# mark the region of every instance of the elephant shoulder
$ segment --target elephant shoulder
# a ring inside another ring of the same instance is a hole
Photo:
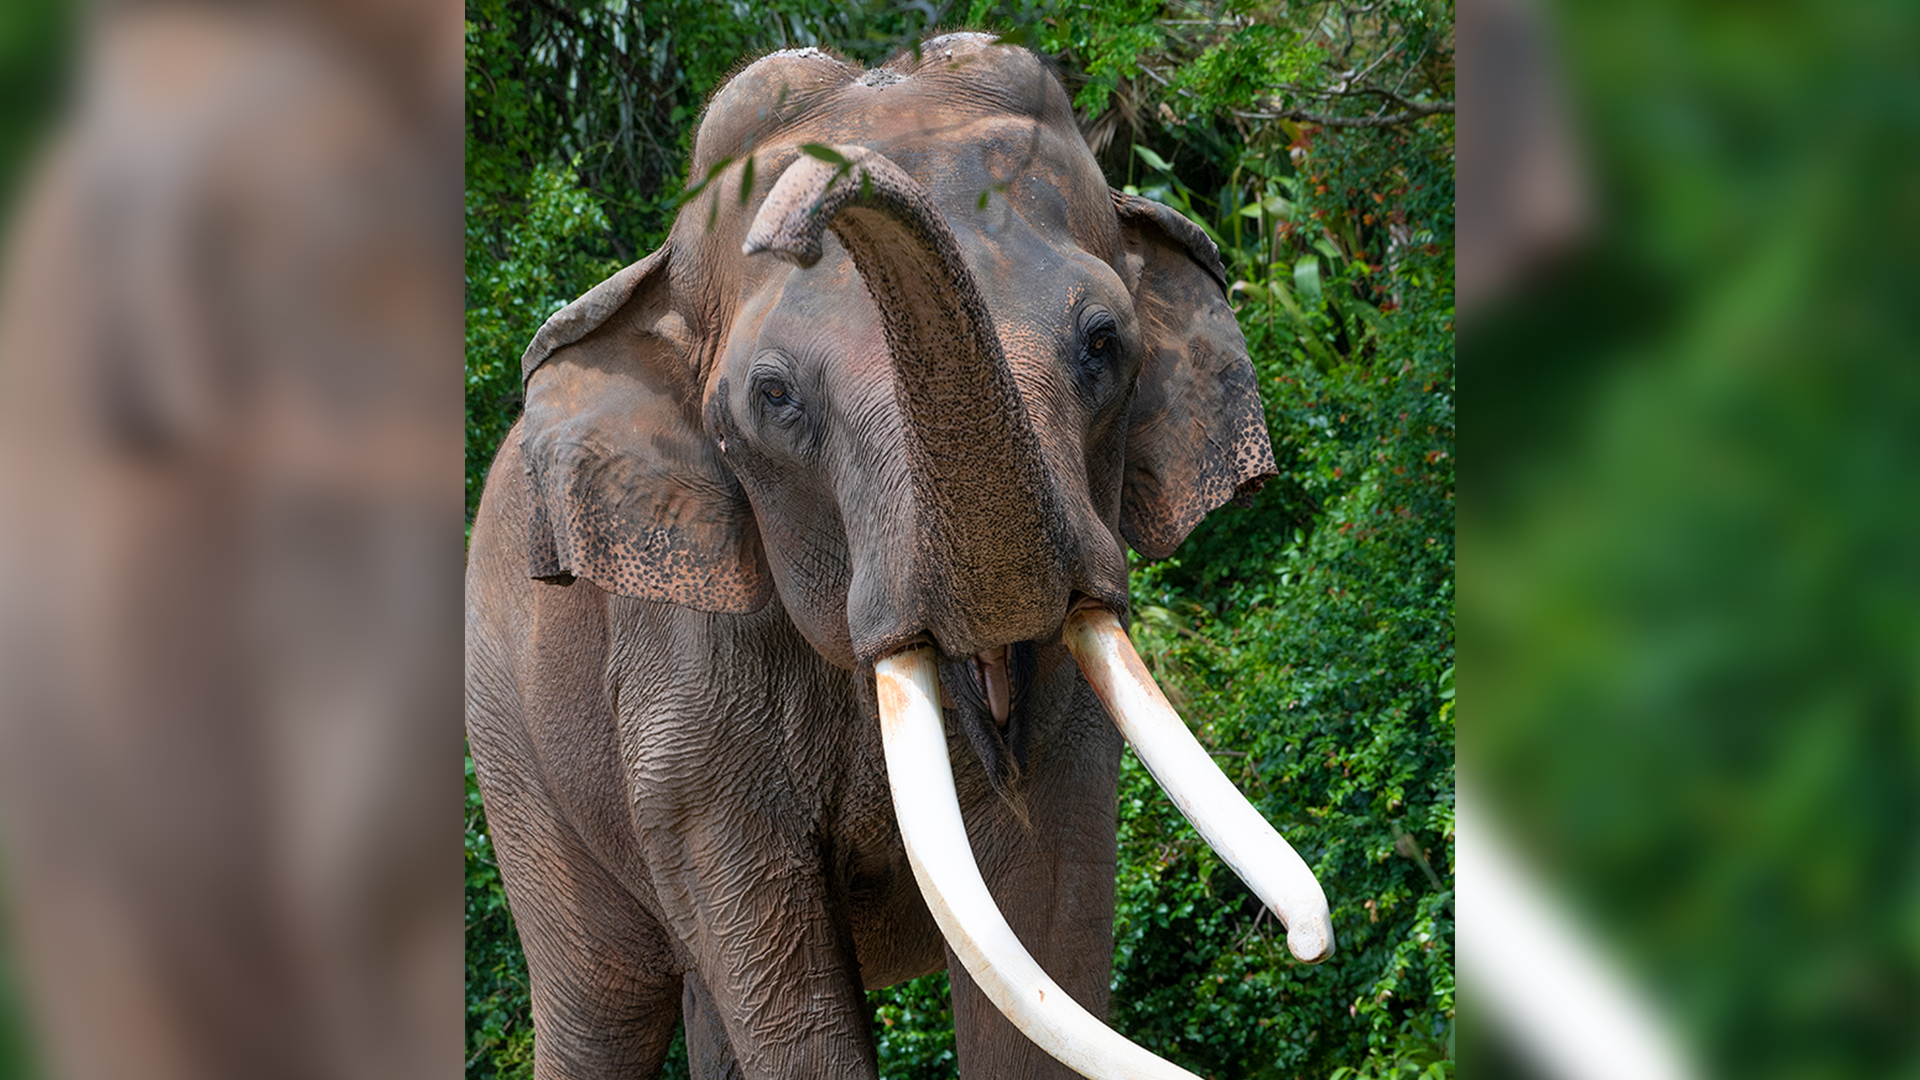
[[[572,702],[558,709],[542,706],[547,699],[600,689],[608,654],[608,594],[583,577],[564,584],[532,578],[527,574],[527,539],[538,510],[523,461],[521,421],[508,432],[493,462],[473,525],[467,559],[466,594],[467,667],[469,694],[499,699],[501,715],[524,712],[529,729],[538,735],[540,715],[554,713],[576,718],[596,710],[592,701]]]
[[[576,622],[583,615],[596,622],[605,622],[605,592],[588,580],[576,579],[564,584],[540,581],[528,575],[528,538],[541,509],[533,495],[524,458],[523,419],[517,421],[503,439],[491,465],[472,528],[467,554],[467,604],[470,633],[475,619],[494,625],[516,640],[534,632],[541,623],[550,631],[558,622]],[[586,611],[563,598],[590,596]],[[555,619],[556,604],[570,613],[568,618]]]

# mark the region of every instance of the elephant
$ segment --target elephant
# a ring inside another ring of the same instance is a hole
[[[538,1077],[655,1075],[680,1023],[696,1077],[876,1076],[866,990],[949,970],[959,1069],[966,1076],[1191,1076],[1106,1029],[1116,865],[1116,788],[1124,735],[1212,844],[1284,922],[1294,955],[1314,963],[1334,947],[1325,896],[1309,869],[1220,773],[1161,696],[1127,642],[1129,546],[1145,558],[1167,557],[1207,512],[1251,493],[1276,472],[1257,387],[1216,247],[1175,210],[1108,188],[1057,79],[1030,52],[975,32],[937,36],[869,71],[815,48],[773,52],[740,71],[711,98],[693,143],[690,175],[708,182],[679,212],[666,243],[553,315],[525,351],[525,411],[497,453],[472,530],[467,590],[468,734],[493,840],[529,965]]]

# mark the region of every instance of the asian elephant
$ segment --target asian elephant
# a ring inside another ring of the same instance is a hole
[[[526,412],[499,452],[472,532],[467,598],[468,735],[510,901],[528,954],[540,1078],[655,1074],[682,1017],[695,1076],[875,1077],[876,1061],[863,990],[949,969],[962,1076],[1189,1076],[1101,1025],[1110,980],[1120,727],[1190,818],[1284,921],[1296,956],[1316,962],[1333,949],[1325,897],[1302,861],[1231,787],[1153,687],[1127,642],[1128,544],[1147,558],[1166,557],[1207,511],[1254,490],[1275,471],[1254,379],[1214,245],[1177,212],[1107,188],[1060,86],[1033,55],[979,34],[950,34],[867,72],[817,49],[778,52],[745,67],[710,102],[693,144],[692,175],[712,182],[683,208],[666,244],[553,315],[525,352]]]

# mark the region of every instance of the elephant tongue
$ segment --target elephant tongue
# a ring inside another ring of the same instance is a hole
[[[975,675],[981,684],[996,725],[1004,729],[1009,720],[1011,695],[1008,668],[1008,647],[1003,645],[979,653],[974,660]]]

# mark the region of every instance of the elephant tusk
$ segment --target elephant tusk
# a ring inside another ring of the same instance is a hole
[[[1153,776],[1206,841],[1287,927],[1289,949],[1301,962],[1318,963],[1335,950],[1327,897],[1308,866],[1223,774],[1166,699],[1138,657],[1124,629],[1110,610],[1085,606],[1070,614],[1064,629],[1064,641],[1117,726]]]
[[[880,660],[875,664],[876,686],[888,775],[901,836],[919,887],[952,951],[993,1004],[1036,1045],[1081,1075],[1099,1080],[1198,1080],[1193,1074],[1160,1058],[1108,1028],[1068,996],[1038,965],[1014,934],[987,889],[975,863],[958,804],[938,700],[939,690],[934,651],[918,646]]]

